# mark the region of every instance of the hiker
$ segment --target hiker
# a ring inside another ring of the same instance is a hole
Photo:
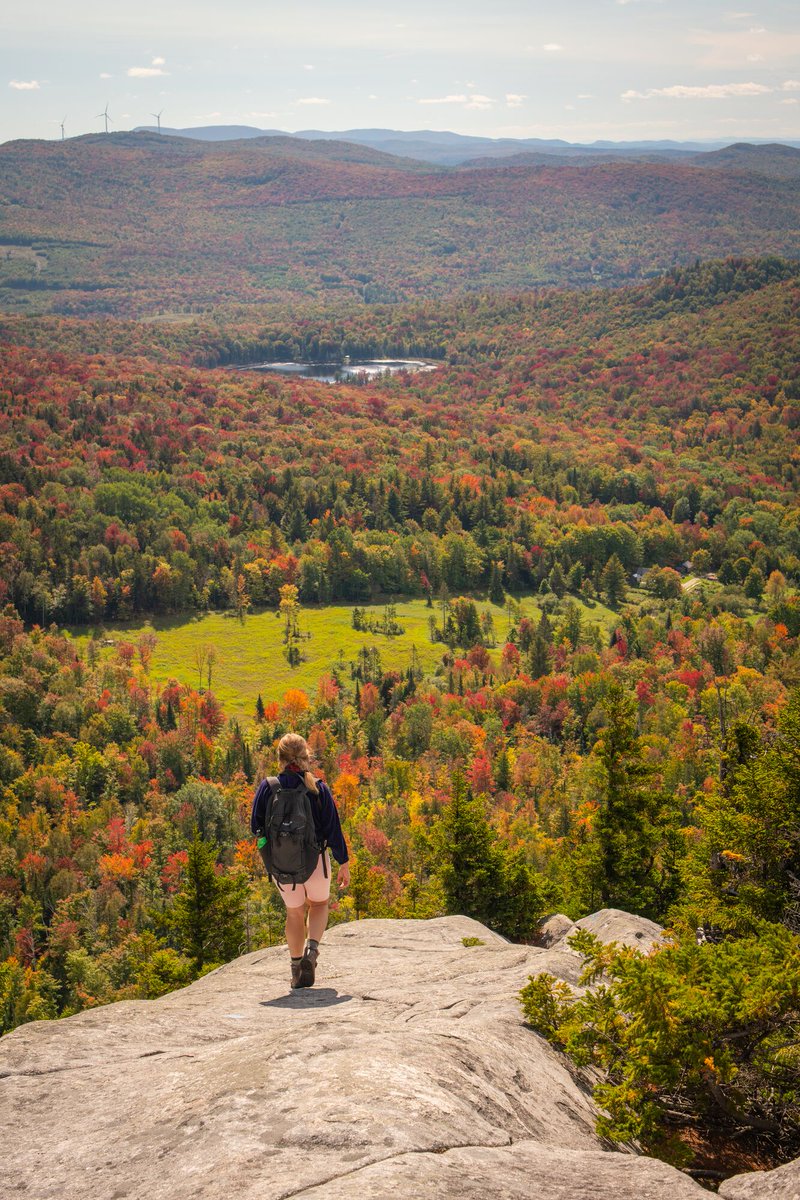
[[[258,839],[258,848],[270,878],[275,882],[286,907],[285,934],[291,958],[291,985],[292,989],[313,986],[320,942],[327,926],[331,880],[330,850],[339,865],[337,880],[340,889],[350,884],[349,856],[334,799],[326,783],[311,774],[311,755],[305,739],[297,733],[286,733],[278,744],[280,774],[262,781],[256,791],[251,814],[251,831]]]

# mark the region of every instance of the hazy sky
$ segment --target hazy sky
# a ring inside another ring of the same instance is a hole
[[[648,138],[800,138],[800,3],[766,0],[747,9],[719,0],[491,0],[409,0],[388,4],[377,0],[226,0],[103,0],[29,0],[6,3],[0,13],[0,141],[21,137],[55,138],[65,117],[67,137],[103,129],[99,114],[108,102],[113,129],[149,124],[160,109],[164,125],[245,124],[285,130],[362,128],[441,129],[492,136],[633,140]]]

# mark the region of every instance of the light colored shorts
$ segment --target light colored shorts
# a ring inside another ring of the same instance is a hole
[[[315,871],[304,884],[276,884],[287,909],[302,907],[307,901],[318,903],[328,901],[330,896],[331,882],[331,865],[330,854],[326,850],[327,876],[323,869],[323,858],[321,853]]]

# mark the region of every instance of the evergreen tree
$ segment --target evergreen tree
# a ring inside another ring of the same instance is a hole
[[[627,588],[627,579],[625,569],[618,556],[614,554],[608,560],[600,576],[600,587],[610,607],[615,608],[625,599]]]
[[[255,714],[256,721],[261,724],[265,719],[265,708],[261,694],[259,693],[256,701]]]
[[[538,925],[547,910],[548,903],[556,898],[553,886],[536,874],[525,859],[522,849],[512,850],[505,849],[502,856],[502,887],[496,899],[494,908],[493,925],[505,936],[518,941],[530,939],[535,933]]]
[[[599,906],[620,908],[656,919],[662,917],[676,894],[679,846],[676,815],[666,806],[651,780],[651,770],[644,760],[640,740],[636,733],[636,703],[616,682],[610,689],[603,706],[607,722],[595,749],[601,777],[598,807],[590,837],[575,853],[574,875],[583,904],[590,910]]]
[[[499,563],[493,561],[491,567],[489,590],[489,600],[494,604],[502,607],[505,602],[505,595],[502,584],[502,576]]]
[[[800,764],[800,687],[791,691],[774,735],[763,741],[749,723],[737,720],[726,734],[724,779],[721,784],[704,798],[694,820],[703,833],[692,845],[683,866],[685,898],[675,911],[692,929],[703,924],[727,932],[746,934],[762,929],[764,921],[784,922],[800,933]]]
[[[560,599],[563,597],[567,589],[567,582],[562,568],[560,563],[556,562],[551,571],[549,577],[549,583],[551,591]]]
[[[243,874],[216,875],[216,848],[213,843],[204,842],[197,832],[188,849],[188,858],[183,877],[183,887],[174,900],[170,920],[181,949],[192,960],[197,974],[210,964],[228,961],[242,952],[245,940],[244,915],[248,885]]]
[[[521,849],[510,850],[502,843],[488,821],[484,802],[473,797],[460,770],[453,775],[452,799],[432,837],[437,872],[440,878],[448,912],[467,915],[486,924],[506,937],[523,940],[532,936],[548,902],[553,900],[552,888],[541,880],[527,863]]]
[[[577,562],[573,564],[567,576],[567,590],[577,593],[580,591],[583,584],[585,575],[584,566],[582,562]]]
[[[565,608],[564,620],[560,633],[562,638],[566,638],[573,650],[577,649],[582,637],[582,622],[581,613],[578,605],[569,600]]]
[[[448,912],[467,915],[494,926],[497,897],[500,891],[502,874],[502,857],[496,845],[496,839],[487,819],[484,804],[473,798],[460,770],[453,775],[452,797],[433,836],[437,867],[442,883]]]
[[[252,783],[254,779],[254,770],[252,756],[252,752],[249,743],[245,740],[242,741],[242,770],[248,782]]]
[[[538,679],[548,674],[550,670],[549,643],[537,629],[533,639],[529,656],[529,671],[532,679]]]

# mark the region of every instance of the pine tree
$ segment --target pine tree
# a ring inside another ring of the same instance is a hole
[[[171,921],[181,949],[192,960],[197,974],[210,964],[228,961],[240,953],[245,941],[244,920],[247,886],[244,875],[216,875],[216,849],[213,843],[205,842],[196,834],[189,847],[183,886],[173,902]]]
[[[550,670],[549,643],[537,629],[533,639],[529,656],[529,669],[532,679],[538,679],[548,674]]]
[[[468,915],[510,938],[525,939],[531,937],[543,914],[546,901],[553,899],[551,886],[543,883],[526,861],[522,850],[509,850],[500,840],[488,821],[484,802],[473,797],[461,771],[455,771],[453,779],[451,800],[432,836],[432,844],[436,857],[436,869],[441,881],[448,912]]]
[[[502,886],[495,903],[493,925],[505,936],[514,940],[527,940],[533,936],[546,910],[548,900],[555,900],[554,889],[536,873],[526,861],[522,849],[504,851],[502,865]]]
[[[560,599],[563,597],[567,589],[567,582],[562,568],[560,563],[556,562],[551,571],[549,577],[549,583],[551,591]]]
[[[615,554],[610,557],[602,571],[600,579],[600,585],[610,607],[617,607],[625,598],[627,587],[627,579],[624,567],[617,554]]]
[[[489,825],[483,803],[473,798],[460,771],[456,771],[453,776],[452,797],[434,834],[437,867],[441,878],[448,912],[467,915],[487,923],[493,923],[496,900],[501,883],[501,857],[497,849],[495,836]]]
[[[651,770],[643,757],[641,743],[636,731],[636,702],[616,682],[610,689],[603,706],[607,722],[594,752],[602,771],[598,809],[590,838],[576,853],[572,868],[584,904],[590,909],[599,906],[621,908],[657,919],[662,917],[674,897],[677,886],[677,857],[679,850],[676,815],[667,807],[651,779]]]
[[[252,783],[255,775],[253,764],[251,748],[246,740],[242,741],[242,770],[248,782]]]
[[[572,592],[579,593],[585,578],[584,566],[582,562],[575,562],[571,568],[567,576],[567,589]]]
[[[763,928],[763,923],[784,921],[796,932],[800,932],[800,850],[797,833],[800,823],[800,688],[794,688],[778,718],[778,728],[764,741],[749,722],[741,719],[732,723],[726,738],[724,782],[704,797],[694,820],[703,833],[692,843],[683,868],[685,895],[677,909],[692,927],[708,924],[730,933],[751,934]]]
[[[257,723],[263,723],[265,720],[265,708],[261,694],[259,693],[257,698],[255,710],[255,715]]]
[[[502,578],[500,566],[496,561],[493,561],[491,567],[489,590],[489,600],[494,604],[502,607],[505,602],[505,595],[502,584]]]

